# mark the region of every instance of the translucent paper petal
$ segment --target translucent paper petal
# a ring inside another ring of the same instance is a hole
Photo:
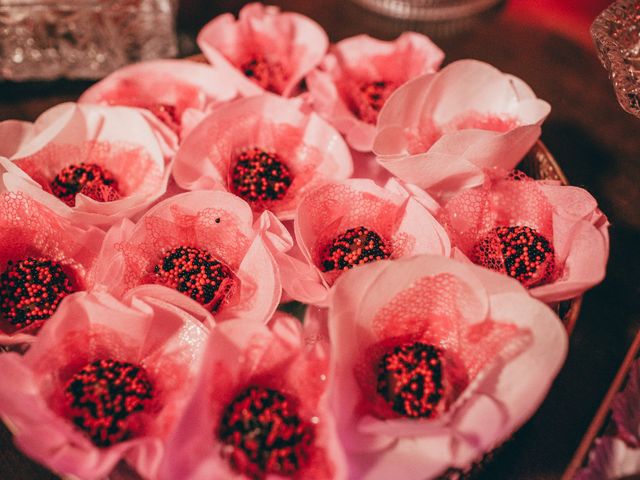
[[[375,39],[366,35],[360,35],[348,38],[337,43],[318,69],[310,73],[306,79],[314,109],[344,134],[350,146],[356,150],[364,152],[371,151],[376,131],[374,122],[362,119],[353,103],[359,103],[360,87],[375,82],[387,82],[396,87],[419,75],[436,71],[443,59],[444,54],[428,37],[414,32],[406,32],[393,41],[387,42]]]
[[[252,212],[248,204],[238,197],[223,191],[196,191],[176,195],[158,204],[141,217],[135,226],[127,222],[114,226],[108,233],[99,260],[101,281],[110,291],[119,296],[134,287],[143,284],[155,283],[154,270],[168,250],[181,246],[197,247],[205,250],[231,270],[235,278],[229,295],[215,312],[216,320],[222,321],[243,313],[258,322],[266,322],[276,308],[281,296],[281,284],[274,256],[291,247],[292,241],[285,229],[273,215],[267,213],[254,225]],[[207,314],[205,308],[194,300],[182,295],[194,309],[203,309],[202,314]]]
[[[170,150],[156,128],[160,122],[153,115],[124,107],[111,107],[65,103],[44,112],[29,128],[24,124],[19,130],[21,137],[16,139],[9,159],[11,164],[0,158],[0,170],[4,190],[24,192],[61,215],[80,223],[108,226],[125,217],[130,217],[147,207],[165,192],[169,176],[168,157]],[[113,173],[119,185],[121,198],[113,201],[99,202],[81,193],[77,193],[75,206],[70,206],[51,193],[50,183],[63,167],[81,162],[97,164]],[[15,122],[0,122],[0,137],[15,130]]]
[[[85,91],[78,101],[82,103],[110,105],[121,105],[148,109],[156,114],[166,128],[181,136],[185,122],[185,115],[191,115],[193,110],[203,112],[215,107],[215,105],[232,99],[238,94],[232,77],[208,65],[184,60],[154,60],[124,67],[111,74]]]
[[[124,305],[105,293],[77,293],[68,298],[41,332],[37,341],[22,358],[13,353],[1,356],[0,411],[13,430],[17,445],[26,453],[58,473],[84,479],[105,478],[120,460],[125,460],[144,477],[153,477],[163,456],[165,439],[184,403],[184,398],[193,381],[206,335],[206,330],[185,312],[163,301],[134,292]],[[154,387],[153,412],[139,414],[140,430],[135,437],[104,448],[98,448],[88,438],[60,413],[60,403],[65,383],[73,373],[91,361],[105,358],[133,362],[144,366]]]
[[[541,124],[549,113],[549,105],[538,99],[522,81],[510,75],[504,74],[488,64],[473,60],[463,60],[451,63],[438,73],[423,75],[407,83],[390,97],[380,114],[373,149],[380,163],[394,175],[424,188],[436,197],[447,197],[457,190],[481,184],[485,176],[482,169],[494,167],[506,169],[514,168],[539,137]]]
[[[297,243],[306,261],[315,272],[307,267],[299,266],[299,262],[292,260],[285,267],[289,276],[283,275],[283,287],[294,298],[301,301],[323,305],[330,288],[343,271],[337,270],[325,271],[320,260],[327,246],[349,229],[364,227],[376,233],[390,250],[391,259],[423,253],[450,255],[450,246],[448,235],[418,197],[407,189],[392,186],[388,189],[378,186],[372,180],[352,179],[342,183],[329,183],[308,194],[299,205],[294,225]],[[327,292],[324,297],[318,293],[321,287]],[[311,288],[314,283],[318,286]]]
[[[334,385],[332,401],[336,409],[336,420],[350,463],[350,474],[359,478],[381,479],[402,468],[403,479],[435,478],[449,468],[465,469],[512,435],[536,410],[544,398],[567,353],[567,335],[558,319],[548,307],[533,298],[515,281],[482,268],[441,257],[424,255],[407,259],[377,262],[351,271],[341,277],[336,284],[329,309],[329,331],[332,341]],[[445,374],[462,380],[461,388],[451,399],[447,410],[434,419],[382,418],[376,412],[379,395],[370,382],[374,381],[377,357],[368,356],[386,342],[393,346],[397,339],[415,339],[440,346],[451,356],[445,365]]]
[[[177,155],[172,173],[178,185],[189,190],[223,188],[231,191],[230,178],[238,156],[242,151],[254,147],[269,152],[274,152],[290,171],[293,179],[283,198],[253,205],[257,213],[269,208],[281,219],[292,219],[298,203],[303,195],[312,188],[328,180],[338,180],[348,178],[352,172],[352,161],[348,148],[337,131],[315,114],[308,115],[302,112],[298,101],[284,99],[268,94],[234,101],[217,110],[205,118],[184,141]]]
[[[288,97],[295,93],[299,83],[322,59],[328,47],[328,39],[326,34],[318,24],[306,16],[291,12],[281,13],[278,7],[252,3],[242,8],[237,20],[230,14],[224,14],[215,18],[202,29],[198,36],[197,42],[209,62],[230,77],[244,96],[260,94],[264,89],[246,76],[242,70],[242,65],[257,57],[266,61],[278,72],[278,81],[270,88],[276,93]]]
[[[163,463],[159,478],[163,479],[184,478],[203,479],[214,478],[242,478],[221,455],[223,447],[216,434],[223,410],[236,395],[249,386],[257,385],[277,390],[294,399],[302,419],[311,420],[315,427],[315,438],[309,466],[297,473],[300,478],[346,479],[345,459],[338,440],[326,397],[327,381],[327,359],[326,345],[321,342],[312,343],[305,341],[305,333],[298,320],[282,313],[276,313],[268,328],[257,324],[250,319],[239,318],[221,325],[212,331],[199,382],[169,443],[168,454]],[[276,479],[276,475],[266,475],[268,479]]]

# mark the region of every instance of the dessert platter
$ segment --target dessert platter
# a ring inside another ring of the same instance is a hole
[[[386,479],[460,478],[471,475],[536,412],[563,364],[583,293],[604,278],[609,246],[607,219],[589,192],[571,185],[538,137],[551,107],[521,79],[477,60],[460,60],[441,67],[445,54],[426,36],[408,31],[392,42],[361,35],[330,44],[324,30],[309,17],[256,3],[209,21],[197,38],[203,57],[145,62],[122,68],[89,88],[77,101],[47,109],[34,123],[9,120],[0,123],[0,318],[0,415],[24,453],[64,478],[233,479]]]

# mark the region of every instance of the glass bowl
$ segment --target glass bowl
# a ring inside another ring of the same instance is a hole
[[[590,28],[598,53],[599,59],[607,70],[619,103],[625,111],[640,118],[640,0],[618,0],[613,3],[598,16]]]
[[[369,9],[378,13],[397,18],[412,20],[437,21],[453,20],[474,15],[479,13],[501,2],[503,0],[352,0]]]
[[[175,14],[176,0],[0,0],[0,79],[16,81],[31,80],[48,80],[61,77],[88,79],[97,79],[128,63],[155,58],[172,57],[177,54],[177,43],[175,31]]]

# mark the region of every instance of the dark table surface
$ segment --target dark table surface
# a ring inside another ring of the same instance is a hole
[[[551,30],[498,10],[465,25],[424,25],[399,22],[372,14],[345,0],[284,0],[271,2],[306,14],[321,23],[333,41],[364,32],[383,39],[392,39],[404,30],[418,30],[430,34],[447,54],[447,62],[464,58],[476,58],[523,78],[539,96],[552,104],[552,113],[543,127],[542,139],[563,168],[571,183],[588,189],[598,200],[611,221],[611,253],[606,281],[586,294],[580,317],[570,341],[569,357],[547,399],[537,413],[496,456],[479,477],[483,479],[555,479],[561,476],[585,432],[635,333],[640,319],[639,290],[640,264],[636,255],[640,242],[640,121],[623,112],[616,102],[605,71],[597,61],[594,50],[562,35],[560,24]],[[0,120],[12,118],[31,120],[51,105],[76,98],[89,83],[60,81],[49,84],[0,84]],[[14,449],[9,432],[0,426],[0,479],[46,479],[54,477]],[[188,37],[212,17],[224,11],[236,12],[244,2],[231,0],[209,1],[183,0],[179,24]]]

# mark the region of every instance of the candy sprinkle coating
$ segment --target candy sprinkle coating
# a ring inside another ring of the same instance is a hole
[[[336,237],[326,245],[320,255],[319,266],[321,270],[327,272],[337,270],[347,270],[355,266],[375,261],[389,258],[392,252],[391,247],[374,231],[360,225],[359,227],[351,228]]]
[[[550,241],[536,230],[527,226],[501,226],[493,229],[478,242],[474,248],[472,256],[472,261],[487,268],[505,273],[519,281],[522,285],[528,288],[552,282],[557,274],[554,248]]]
[[[81,163],[69,165],[61,170],[50,183],[51,192],[71,207],[75,206],[75,198],[78,193],[82,193],[97,201],[103,202],[116,200],[120,198],[118,183],[113,174],[107,169],[100,165],[92,163]]]
[[[285,70],[280,62],[269,61],[264,55],[252,55],[238,67],[244,74],[249,79],[265,90],[278,94],[281,94],[285,87],[287,78]]]
[[[224,445],[222,452],[234,469],[252,479],[263,479],[268,475],[292,476],[309,464],[315,437],[315,430],[313,424],[301,418],[298,413],[298,408],[293,400],[276,390],[251,385],[241,393],[226,407],[220,421],[217,435]]]
[[[204,249],[190,246],[179,246],[166,251],[159,264],[154,267],[155,282],[175,289],[203,305],[213,313],[218,312],[231,296],[236,285],[236,277],[231,269]]]
[[[268,152],[259,148],[248,148],[240,152],[230,173],[230,187],[233,193],[254,205],[260,205],[279,200],[285,197],[294,179],[293,174],[285,162],[281,160],[276,152]]]
[[[377,369],[377,391],[386,401],[393,411],[402,416],[414,418],[435,418],[439,413],[444,396],[443,367],[443,350],[432,345],[419,342],[397,346],[380,358]]]
[[[8,267],[0,276],[0,313],[2,317],[18,329],[26,327],[36,321],[48,319],[55,312],[63,298],[76,291],[73,284],[59,263],[46,257],[29,257],[16,262],[8,262]]]
[[[365,82],[359,83],[352,87],[349,97],[349,101],[352,112],[361,120],[374,126],[377,122],[379,113],[389,97],[396,89],[397,85],[392,82],[379,80],[381,81]]]
[[[154,389],[145,369],[140,365],[108,359],[100,359],[86,365],[72,376],[65,385],[64,396],[68,418],[80,429],[85,432],[94,444],[99,447],[107,447],[134,437],[136,424],[131,417],[135,414],[147,410],[154,395]]]

